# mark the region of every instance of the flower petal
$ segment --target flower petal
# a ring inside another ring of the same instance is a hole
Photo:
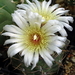
[[[49,49],[54,51],[58,53],[59,54],[63,51],[56,46],[52,45],[51,45],[50,44]]]
[[[39,53],[37,52],[35,52],[32,63],[33,65],[31,69],[32,70],[36,65],[39,60]]]
[[[60,41],[64,42],[68,39],[66,37],[58,36],[57,35],[57,39]]]
[[[63,48],[65,45],[66,44],[60,41],[56,41],[58,40],[55,41],[51,44],[53,44],[58,47]]]
[[[50,54],[49,54],[48,50],[43,49],[42,52],[49,60],[54,61],[54,60]]]
[[[14,25],[5,25],[3,28],[4,30],[10,32],[20,34],[22,34],[22,30],[18,27]]]
[[[13,20],[22,30],[24,28],[24,24],[25,25],[28,23],[23,23],[25,21],[26,22],[24,19],[23,22],[21,20],[19,17],[20,16],[15,15],[17,14],[15,13],[12,14]]]
[[[40,2],[37,0],[33,0],[36,4],[37,7],[40,12],[41,10]]]
[[[65,29],[63,28],[58,32],[63,36],[67,36],[67,33]]]
[[[6,33],[2,33],[2,35],[6,36],[15,37],[13,38],[17,37],[15,38],[20,38],[20,35],[9,32],[4,32]]]
[[[38,13],[28,12],[27,10],[27,17],[28,15],[27,19],[29,22],[30,26],[34,26],[33,25],[35,26],[35,23],[40,29],[41,25],[42,21],[43,22],[42,18]],[[33,19],[32,20],[32,18],[33,18]]]
[[[21,43],[16,43],[18,44],[14,44],[10,46],[7,53],[8,53],[8,57],[12,57],[13,56],[24,49],[24,48]]]
[[[54,12],[56,13],[52,12],[57,15],[63,15],[69,12],[69,10],[65,10],[65,11]]]
[[[30,8],[30,6],[26,4],[18,4],[17,7],[19,8],[26,9],[22,11],[24,11],[29,8],[31,9],[32,9],[32,7]]]
[[[29,7],[33,7],[31,8],[35,9],[34,5],[28,0],[25,1],[31,6]]]
[[[59,8],[57,9],[52,13],[56,13],[61,11],[65,11],[65,9],[63,8]]]
[[[52,6],[49,8],[49,11],[53,12],[53,11],[59,7],[59,4],[56,4]]]
[[[45,9],[46,5],[46,1],[44,0],[42,3],[41,7],[43,8],[41,10],[43,11]]]
[[[46,5],[45,8],[46,6],[46,12],[48,10],[50,3],[51,5],[52,0],[49,0]]]
[[[49,67],[53,66],[52,65],[52,61],[47,58],[42,52],[41,50],[40,52],[39,52],[41,56]]]
[[[70,25],[64,22],[61,22],[63,25],[64,26],[69,30],[72,31],[73,29]]]
[[[69,25],[69,20],[72,24],[73,22],[73,17],[69,16],[61,16],[57,18],[57,20],[68,23]]]
[[[25,26],[28,26],[27,20],[22,17],[24,16],[21,16],[19,11],[17,10],[14,12],[16,16],[18,16],[22,23],[23,23],[22,28],[24,27],[25,29]],[[23,12],[23,11],[22,10],[22,12]],[[25,14],[26,14],[26,13],[25,12]]]
[[[14,43],[21,42],[23,40],[17,39],[9,39],[5,41],[4,45]]]
[[[54,23],[54,20],[50,20],[49,22],[42,27],[46,32],[47,30],[47,34],[48,32],[52,33],[56,33],[56,32],[61,30],[61,26],[58,25],[60,24]],[[55,20],[55,22],[56,22],[56,21]],[[56,25],[55,26],[55,24],[56,24]]]
[[[29,51],[25,54],[24,58],[24,62],[27,68],[29,65],[30,65],[33,59],[33,52],[29,52]]]

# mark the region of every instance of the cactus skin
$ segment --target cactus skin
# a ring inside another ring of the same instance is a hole
[[[52,64],[51,68],[47,66],[47,65],[41,57],[40,57],[39,61],[36,66],[33,70],[31,70],[31,66],[29,67],[25,67],[24,63],[23,62],[23,58],[18,55],[20,54],[18,54],[13,57],[12,57],[11,61],[12,59],[12,64],[14,68],[14,69],[18,69],[21,73],[28,75],[53,75],[58,72],[62,64],[62,63],[64,52],[63,52],[59,55],[58,56],[55,52],[54,55],[51,56],[54,56],[55,61],[53,61],[53,66]]]

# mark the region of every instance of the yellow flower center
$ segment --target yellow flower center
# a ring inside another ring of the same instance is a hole
[[[41,30],[41,28],[39,28],[35,26],[36,27],[30,27],[26,29],[25,28],[26,32],[24,32],[24,34],[22,36],[22,40],[23,44],[29,48],[29,50],[34,51],[34,50],[38,51],[36,50],[41,50],[41,48],[47,47],[48,40],[48,36],[46,35],[44,30]]]
[[[54,20],[58,18],[60,16],[58,16],[54,14],[49,11],[42,10],[38,11],[40,10],[36,10],[34,11],[33,9],[32,11],[37,13],[42,16],[42,17],[45,21],[43,22],[45,23],[49,20]]]
[[[54,14],[50,13],[43,11],[45,12],[41,12],[38,14],[42,15],[43,19],[47,20],[45,21],[52,20],[56,19],[56,16]]]

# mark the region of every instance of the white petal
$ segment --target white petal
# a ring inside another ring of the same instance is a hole
[[[69,30],[72,31],[73,29],[70,25],[64,22],[60,22]]]
[[[24,50],[22,50],[21,54],[20,52],[21,56],[23,56],[27,54],[29,50],[27,45],[24,44]]]
[[[52,26],[56,24],[57,25],[59,25],[59,21],[57,20],[50,20],[45,24],[49,24],[49,26]]]
[[[41,56],[49,67],[53,66],[52,65],[52,61],[47,58],[42,52],[41,50],[40,53]]]
[[[65,11],[65,9],[63,8],[59,8],[57,9],[52,13],[55,13],[56,15],[56,13],[61,11]]]
[[[41,10],[40,2],[36,0],[33,0],[36,4],[39,11]]]
[[[63,36],[67,36],[67,33],[65,29],[63,28],[58,32]]]
[[[37,25],[40,29],[41,26],[42,20],[43,22],[42,18],[38,13],[28,12],[27,15],[28,15],[27,19],[28,17],[27,21],[28,19],[30,26],[32,26],[35,25],[33,26]],[[33,19],[32,20],[32,18],[33,18]]]
[[[2,35],[7,36],[18,38],[20,38],[20,35],[9,32],[4,32],[6,33],[2,33]]]
[[[30,25],[33,25],[35,21],[33,20],[35,20],[35,16],[33,15],[36,14],[28,10],[26,12],[27,17],[26,18],[27,21],[29,21]],[[33,18],[33,19],[32,20],[32,18]],[[34,21],[34,22],[33,23],[33,21]]]
[[[18,4],[17,7],[19,8],[26,9],[24,10],[22,11],[24,11],[29,8],[30,6],[26,4]]]
[[[5,41],[4,45],[13,43],[20,42],[22,41],[19,39],[9,39]]]
[[[58,20],[63,22],[63,21],[69,24],[69,20],[71,22],[73,22],[73,17],[69,16],[62,16],[57,18]]]
[[[46,6],[46,12],[48,10],[50,3],[51,5],[52,0],[49,0],[46,5],[45,8]]]
[[[34,10],[35,8],[32,3],[28,0],[25,1],[30,5],[30,8],[31,6]]]
[[[66,37],[56,36],[58,35],[53,35],[49,37],[48,38],[49,43],[52,43],[54,41],[55,44],[55,41],[59,41],[64,42],[68,39]]]
[[[38,52],[34,52],[36,53],[34,54],[32,63],[33,65],[31,69],[32,70],[36,65],[39,60],[39,56]]]
[[[21,21],[22,21],[23,25],[22,27],[28,26],[28,24],[26,20],[26,19],[23,18],[23,16],[21,16],[19,11],[18,10],[14,12],[16,16],[18,16]],[[25,14],[26,14],[26,13],[25,12]]]
[[[40,28],[41,26],[42,21],[43,23],[42,17],[43,16],[41,16],[37,13],[33,13],[32,17],[34,15],[36,16],[33,18],[33,22],[34,22],[39,25]]]
[[[44,0],[42,3],[42,10],[41,8],[42,11],[45,10],[46,5],[46,1]]]
[[[17,11],[21,16],[22,18],[26,19],[27,16],[26,11],[26,10],[21,9],[17,9]],[[25,22],[26,22],[26,21],[25,20]]]
[[[58,25],[54,26],[51,26],[49,29],[49,31],[48,29],[46,30],[51,32],[51,33],[55,33],[61,30],[61,27]]]
[[[22,30],[16,26],[14,25],[6,25],[2,28],[6,31],[13,32],[13,33],[22,34]]]
[[[33,52],[29,52],[29,51],[25,54],[24,58],[24,62],[27,67],[30,65],[33,59]]]
[[[65,46],[65,43],[64,43],[60,41],[57,41],[57,40],[52,43],[53,44],[58,47],[62,47],[61,48]]]
[[[62,50],[56,46],[52,45],[51,46],[50,44],[49,49],[54,51],[58,53],[59,55],[62,51]]]
[[[48,50],[47,48],[48,52],[50,55],[54,53],[54,51],[50,50],[49,51],[49,47]]]
[[[24,56],[27,52],[27,48],[23,48],[25,49],[21,52],[21,56]]]
[[[19,27],[23,29],[25,24],[23,23],[19,17],[20,16],[18,16],[14,13],[13,15],[12,13],[13,20]]]
[[[52,12],[57,8],[59,7],[59,4],[54,4],[56,5],[51,6],[49,10]]]
[[[43,48],[42,52],[49,60],[54,61],[54,60],[47,50],[46,48],[46,50],[44,49]]]
[[[73,21],[73,17],[69,16],[67,16],[66,19],[72,23],[73,23],[74,19]]]
[[[68,39],[65,37],[57,36],[57,39],[60,41],[64,42]]]
[[[56,12],[53,14],[59,15],[63,15],[69,12],[69,10],[67,10],[63,11]]]
[[[50,67],[52,66],[52,61],[51,61],[46,57],[43,58],[47,65]]]
[[[10,46],[7,53],[8,53],[8,57],[12,57],[13,56],[24,49],[24,48],[21,43],[16,43],[18,44],[14,44]]]
[[[47,40],[48,40],[48,42],[52,43],[53,41],[57,40],[57,36],[54,35],[51,35],[51,36],[49,35]],[[49,36],[50,36],[50,37]]]
[[[45,32],[49,33],[47,32],[52,33],[56,33],[56,32],[61,30],[61,26],[58,25],[60,24],[54,23],[54,21],[52,20],[50,21],[45,25],[41,28],[45,30]],[[55,21],[55,22],[56,22],[57,21]],[[56,24],[56,25],[55,26],[55,24]]]
[[[60,17],[58,17],[57,20],[68,23],[69,25],[68,19],[67,21],[66,17],[62,16]]]
[[[47,36],[49,38],[47,40],[49,44],[55,43],[55,42],[57,39],[58,41],[57,36],[53,35],[49,36],[51,35]]]

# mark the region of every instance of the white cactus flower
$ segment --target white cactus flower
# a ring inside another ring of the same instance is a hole
[[[26,67],[30,66],[32,63],[32,66],[33,64],[32,69],[35,67],[39,60],[39,56],[41,56],[49,67],[51,67],[52,63],[52,61],[54,61],[53,57],[50,55],[54,53],[52,52],[57,52],[55,53],[60,54],[62,52],[61,47],[63,47],[65,43],[66,39],[66,37],[62,37],[55,34],[56,33],[61,30],[61,27],[60,26],[56,24],[57,25],[53,25],[52,26],[51,21],[49,21],[42,26],[42,21],[43,23],[42,17],[37,13],[29,12],[29,13],[27,16],[25,12],[26,18],[25,20],[24,16],[20,15],[23,13],[19,13],[18,9],[17,11],[16,11],[12,14],[13,20],[16,24],[17,25],[6,25],[2,28],[7,32],[2,33],[2,35],[7,36],[11,37],[9,38],[11,39],[7,39],[5,42],[5,46],[7,44],[12,44],[8,49],[8,51],[7,52],[9,57],[11,57],[17,54],[18,53],[20,53],[22,57],[23,55],[24,57],[24,62]]]
[[[20,4],[16,6],[19,8],[21,8],[25,10],[29,10],[33,12],[37,13],[43,17],[41,18],[45,20],[44,21],[43,23],[45,23],[50,20],[51,20],[51,24],[56,25],[56,24],[60,26],[61,28],[62,29],[58,32],[63,36],[67,36],[67,33],[65,29],[66,28],[71,31],[74,29],[69,25],[69,22],[73,22],[73,18],[70,16],[65,16],[66,12],[67,14],[69,10],[65,10],[64,8],[59,8],[59,4],[54,4],[56,5],[48,6],[50,5],[52,0],[49,0],[47,3],[45,0],[42,2],[37,1],[39,0],[33,0],[33,2],[31,2],[28,0],[25,1],[29,4]],[[64,29],[64,27],[65,27],[65,28]]]

